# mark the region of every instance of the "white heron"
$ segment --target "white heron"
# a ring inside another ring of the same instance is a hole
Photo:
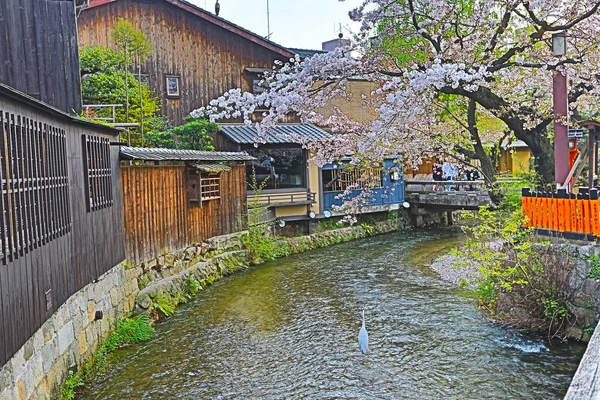
[[[362,354],[366,354],[368,350],[368,333],[365,326],[364,308],[363,307],[362,314],[362,326],[359,332],[358,339],[359,347]]]

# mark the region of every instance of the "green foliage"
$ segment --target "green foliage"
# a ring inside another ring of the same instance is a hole
[[[254,196],[248,205],[248,210],[247,214],[248,222],[248,234],[242,237],[242,242],[245,248],[249,250],[252,259],[254,263],[259,263],[263,261],[277,259],[275,258],[286,256],[290,254],[290,249],[284,240],[273,237],[268,230],[269,226],[273,221],[267,220],[268,209],[260,205],[260,194],[267,183],[268,177],[259,183],[256,177],[255,171],[253,169],[252,180],[249,188],[254,192]]]
[[[130,22],[126,21],[120,17],[111,34],[113,41],[117,47],[121,49],[126,57],[130,59],[136,56],[141,61],[147,58],[152,52],[152,47],[145,34],[141,31],[136,30]]]
[[[155,297],[152,301],[149,310],[155,317],[155,319],[159,319],[161,317],[169,317],[175,313],[178,302],[177,298],[172,296],[168,293],[161,290],[157,293]]]
[[[568,284],[571,265],[567,254],[552,248],[548,242],[539,241],[532,231],[523,229],[520,210],[509,212],[492,212],[486,207],[479,210],[480,224],[470,227],[464,227],[469,236],[464,248],[458,253],[466,259],[472,260],[479,265],[481,274],[476,293],[480,306],[495,316],[513,325],[536,330],[547,330],[550,337],[563,334],[571,319]]]
[[[135,317],[123,319],[118,321],[115,330],[105,343],[106,348],[109,352],[119,347],[145,341],[151,338],[154,332],[154,329],[152,325],[152,319],[146,315],[141,314]]]
[[[192,277],[188,277],[186,281],[186,291],[192,296],[196,295],[198,291],[202,289],[202,287],[201,283]]]
[[[61,393],[60,400],[71,400],[75,399],[76,391],[79,387],[85,386],[83,380],[80,375],[76,374],[71,370],[69,370],[68,375]]]
[[[80,49],[80,67],[82,74],[87,74],[101,72],[115,71],[125,64],[123,63],[125,62],[123,53],[112,49],[99,46],[85,46]],[[126,65],[127,69],[131,66],[130,62]]]
[[[368,236],[372,235],[374,228],[374,227],[366,222],[362,222],[361,224],[360,222],[360,226],[365,232]]]
[[[93,47],[83,47],[80,51],[80,57],[83,61],[82,66],[82,71],[87,73],[82,76],[82,94],[85,104],[127,104],[127,96],[130,100],[129,111],[129,122],[141,123],[143,116],[144,130],[146,134],[164,131],[167,123],[165,119],[157,115],[161,108],[160,101],[154,92],[149,89],[146,83],[141,84],[131,72],[123,70],[119,64],[123,58],[123,54],[109,48]],[[99,117],[112,117],[112,108],[107,108],[95,110],[89,114],[84,112],[83,117],[93,120]],[[135,146],[144,145],[145,140],[135,129],[131,135],[131,144]],[[126,122],[126,112],[125,107],[116,107],[116,122]],[[131,100],[140,98],[140,93],[142,98],[141,105],[139,100]],[[126,136],[120,139],[127,140]]]
[[[173,128],[167,131],[159,132],[153,132],[146,135],[149,144],[158,147],[195,150],[214,151],[214,146],[211,145],[213,138],[211,135],[217,133],[220,129],[219,125],[203,119],[199,119],[188,116],[186,119],[186,124]]]
[[[588,278],[593,279],[600,280],[600,257],[596,255],[593,255],[588,258],[589,262],[590,260],[591,267],[590,274],[589,272]]]
[[[69,372],[67,379],[61,392],[61,400],[71,400],[80,396],[75,396],[95,380],[103,377],[107,374],[109,354],[117,348],[145,341],[151,338],[154,333],[153,322],[147,315],[138,315],[138,316],[117,321],[117,325],[114,332],[105,340],[100,342],[96,350],[88,361],[82,367],[77,373]]]

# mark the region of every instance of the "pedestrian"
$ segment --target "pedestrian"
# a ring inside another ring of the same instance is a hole
[[[441,182],[443,179],[443,174],[442,167],[443,166],[438,163],[434,163],[432,168],[433,172],[432,171],[433,177],[434,182],[433,190],[436,191],[441,191],[441,184],[440,184],[436,182]]]

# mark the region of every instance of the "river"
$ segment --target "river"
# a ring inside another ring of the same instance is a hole
[[[90,388],[85,398],[94,399],[521,399],[560,399],[564,394],[586,347],[578,344],[549,344],[543,338],[515,333],[490,323],[472,300],[461,295],[459,290],[443,282],[425,266],[435,257],[447,251],[461,240],[459,234],[444,230],[394,233],[333,246],[270,262],[230,276],[207,288],[170,318],[156,325],[156,336],[146,343],[118,350],[112,356],[113,369],[108,378]],[[363,306],[370,340],[368,356],[363,356],[358,349],[357,340]]]

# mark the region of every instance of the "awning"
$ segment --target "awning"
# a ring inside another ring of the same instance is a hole
[[[231,167],[227,166],[228,165],[216,164],[199,164],[194,167],[201,171],[211,173],[216,173],[227,172],[231,171]]]

